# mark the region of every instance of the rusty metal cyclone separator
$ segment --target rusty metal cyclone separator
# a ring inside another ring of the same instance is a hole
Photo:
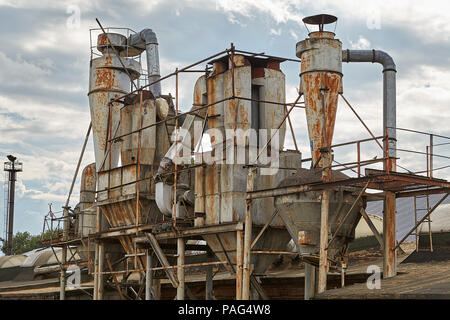
[[[318,15],[303,19],[306,24],[319,25],[319,31],[310,32],[308,38],[296,44],[296,54],[301,60],[301,78],[300,91],[304,96],[308,130],[312,157],[313,169],[299,169],[295,175],[284,180],[279,186],[284,187],[292,185],[306,184],[321,181],[324,161],[321,157],[321,149],[331,145],[332,141],[337,110],[338,96],[343,91],[342,84],[342,42],[335,38],[334,32],[324,31],[323,25],[337,21],[335,17],[327,15]],[[304,256],[309,263],[314,264],[318,262],[318,257],[320,237],[321,190],[276,197],[275,204],[300,254]],[[352,206],[356,198],[354,190],[342,188],[335,190],[330,190],[329,213],[329,231],[336,237],[328,250],[328,257],[332,260],[344,252],[347,244],[354,238],[354,231],[360,218],[359,210],[365,204],[359,199],[356,205]],[[332,172],[332,179],[344,179],[348,177],[339,172]],[[343,223],[335,236],[334,234],[339,223]]]
[[[116,50],[124,50],[127,41],[126,37],[120,34],[113,33],[103,34],[99,34],[97,48],[103,55],[91,60],[89,86],[89,93],[88,93],[91,116],[96,166],[97,172],[117,167],[120,154],[120,144],[112,144],[111,149],[111,154],[105,158],[105,152],[107,148],[107,141],[108,129],[113,135],[119,126],[120,116],[120,103],[113,103],[111,111],[108,104],[111,99],[116,99],[120,96],[129,92],[131,81],[140,77],[140,64],[136,61],[130,58],[121,58],[122,62],[121,64],[109,41],[113,44]]]

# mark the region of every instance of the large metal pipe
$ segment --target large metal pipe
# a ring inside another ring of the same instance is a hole
[[[383,134],[388,134],[388,150],[386,150],[386,146],[384,152],[389,151],[389,156],[395,159],[396,155],[396,75],[396,66],[392,57],[384,51],[376,50],[347,50],[342,50],[342,62],[367,62],[378,63],[383,66]],[[395,160],[392,160],[392,170],[395,171]]]
[[[131,46],[146,50],[147,65],[148,79],[149,83],[156,81],[160,79],[160,71],[159,60],[158,45],[157,38],[155,32],[151,29],[144,29],[138,33],[131,35],[128,40],[130,46]],[[161,94],[161,82],[158,82],[148,87],[152,93],[155,98],[159,97]]]
[[[146,273],[145,292],[145,300],[152,300],[151,290],[153,279],[153,274],[151,270],[149,269],[153,267],[151,256],[149,249],[146,249]]]

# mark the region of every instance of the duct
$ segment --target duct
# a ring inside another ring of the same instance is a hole
[[[147,66],[148,77],[149,83],[156,81],[160,79],[160,71],[159,60],[158,45],[157,38],[155,32],[151,29],[144,29],[138,33],[131,35],[128,39],[128,44],[133,47],[144,50],[146,50]],[[152,93],[155,98],[159,97],[161,94],[161,84],[162,83],[158,82],[148,87]]]
[[[386,129],[388,136],[388,144],[389,156],[395,158],[396,156],[396,130],[394,129],[396,126],[396,66],[391,56],[385,52],[378,50],[347,50],[342,51],[342,62],[367,62],[378,63],[383,66],[383,134],[386,134]]]
[[[170,216],[174,198],[173,190],[173,186],[167,183],[167,181],[163,181],[162,174],[172,171],[174,166],[173,161],[176,155],[180,155],[180,150],[191,150],[191,137],[188,133],[194,122],[195,116],[190,114],[185,117],[182,127],[179,130],[178,143],[173,143],[162,160],[158,169],[157,176],[161,180],[155,184],[155,200],[159,209],[162,213]],[[189,184],[177,183],[177,195],[183,195],[189,188]],[[178,163],[183,162],[178,159]]]

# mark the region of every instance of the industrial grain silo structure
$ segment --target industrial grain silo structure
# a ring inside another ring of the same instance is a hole
[[[329,272],[343,272],[349,245],[355,237],[355,229],[362,217],[383,245],[383,278],[395,276],[397,248],[395,229],[396,217],[395,198],[430,191],[438,192],[450,186],[447,181],[396,171],[396,66],[389,54],[378,50],[346,50],[334,32],[324,30],[338,19],[334,16],[323,14],[304,18],[305,25],[317,28],[288,50],[298,58],[287,58],[240,50],[235,45],[161,77],[159,62],[159,41],[151,28],[136,32],[130,29],[102,28],[95,30],[92,59],[90,63],[89,98],[95,161],[82,170],[80,200],[76,208],[64,207],[64,234],[51,243],[66,250],[76,248],[81,262],[66,261],[66,251],[61,254],[61,298],[65,299],[66,265],[82,265],[93,282],[93,298],[97,300],[113,297],[120,299],[213,299],[217,296],[247,300],[253,298],[270,299],[264,281],[283,256],[290,256],[304,264],[304,270],[293,275],[293,279],[302,279],[302,297],[309,299],[326,290]],[[334,142],[334,134],[339,97],[344,98],[343,63],[369,62],[383,65],[383,134],[376,137],[369,129],[370,137],[348,142]],[[292,123],[293,111],[305,112],[308,149],[300,151]],[[282,69],[288,64],[300,72],[298,94],[294,102],[286,100],[286,76]],[[375,199],[383,201],[383,237],[365,213],[366,204]],[[342,163],[335,159],[335,149],[344,145],[357,145],[356,162]],[[197,74],[192,82],[192,101],[181,98],[180,78],[187,73]],[[378,143],[382,153],[368,160],[361,160],[360,143]],[[296,150],[286,150],[286,134],[291,134]],[[163,81],[174,81],[174,92],[168,93]],[[362,167],[378,163],[383,165],[383,170]],[[204,139],[211,147],[210,151],[202,149]],[[290,240],[295,244],[295,250],[288,249]],[[282,292],[280,284],[271,291]]]

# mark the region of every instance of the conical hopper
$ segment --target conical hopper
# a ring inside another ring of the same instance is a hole
[[[299,253],[307,256],[319,254],[320,234],[321,191],[311,191],[288,195],[278,196],[275,201],[275,205],[278,210],[280,215],[297,247]],[[345,187],[341,187],[336,190],[330,190],[329,205],[329,232],[336,236],[328,250],[328,254],[329,258],[333,259],[341,255],[347,244],[354,240],[354,233],[361,216],[359,212],[365,205],[364,201],[360,199],[353,207],[353,205],[358,196],[355,191]],[[295,175],[284,180],[279,187],[284,187],[303,184],[307,184],[321,181],[321,170],[299,169]],[[345,174],[336,171],[332,173],[332,179],[344,179],[348,178]],[[343,221],[342,225],[336,235],[337,227]]]
[[[304,96],[308,131],[313,162],[315,164],[319,160],[321,148],[331,145],[333,136],[337,109],[338,95],[342,90],[342,51],[341,42],[334,38],[334,33],[322,31],[311,33],[309,38],[298,43],[296,48],[298,57],[302,59],[301,68],[301,80],[300,91]]]
[[[309,23],[319,25],[321,31],[309,33],[309,38],[297,43],[296,54],[301,60],[301,81],[300,90],[304,96],[308,131],[312,157],[312,164],[315,169],[299,169],[295,175],[284,180],[279,186],[284,187],[318,182],[322,181],[322,168],[327,165],[321,157],[321,149],[332,144],[337,108],[338,94],[342,92],[342,49],[341,42],[334,38],[334,33],[323,31],[323,24],[327,23],[325,14],[307,18]],[[275,197],[275,204],[300,254],[310,257],[308,262],[313,264],[317,262],[313,257],[317,257],[319,253],[320,240],[322,191],[313,191]],[[335,239],[328,248],[328,257],[333,259],[343,253],[347,243],[354,239],[354,230],[360,218],[359,211],[364,204],[361,199],[353,206],[357,196],[354,190],[342,187],[329,190],[328,229]],[[337,179],[344,179],[349,178],[340,172],[332,172],[328,178]]]

